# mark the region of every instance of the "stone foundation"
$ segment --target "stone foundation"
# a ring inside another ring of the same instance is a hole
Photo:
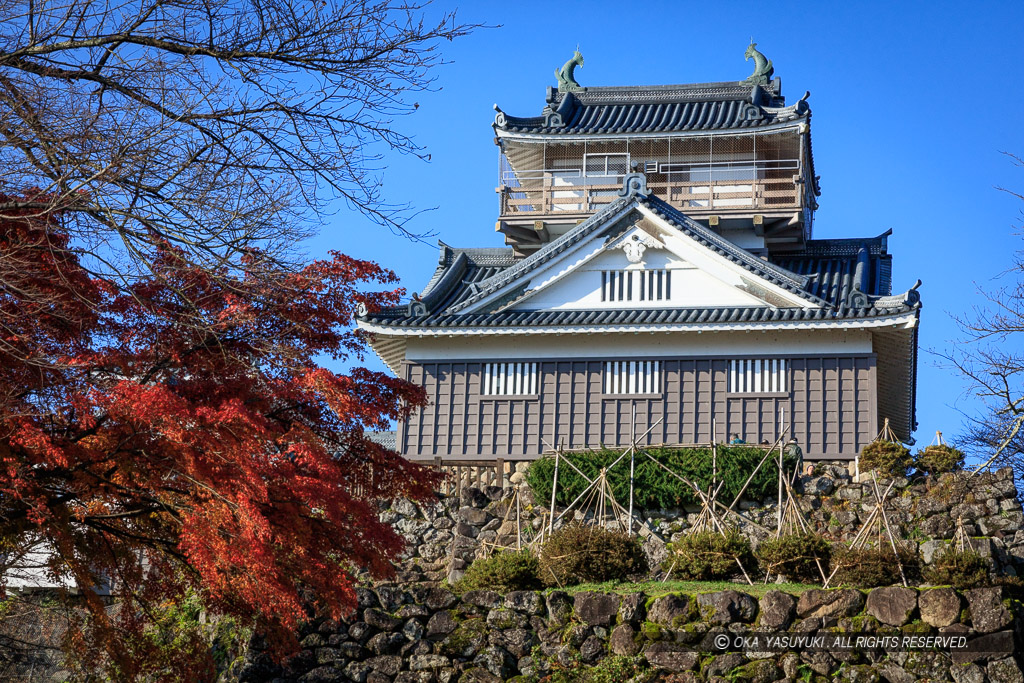
[[[231,681],[352,681],[356,683],[432,683],[536,680],[558,667],[595,666],[610,655],[639,656],[656,672],[651,680],[701,682],[805,680],[809,683],[830,680],[906,682],[920,680],[980,683],[987,681],[1024,681],[1019,659],[1013,653],[1023,643],[1017,629],[1022,605],[999,588],[983,588],[960,592],[947,588],[924,590],[890,587],[865,592],[849,589],[808,591],[798,596],[770,590],[759,599],[741,591],[666,595],[652,599],[643,594],[513,592],[506,595],[476,590],[460,597],[442,588],[425,586],[403,588],[391,585],[358,590],[359,608],[346,622],[317,621],[306,625],[301,633],[303,651],[279,668],[253,642],[246,658],[224,677]],[[970,653],[914,649],[907,651],[748,651],[738,648],[720,649],[715,638],[748,636],[755,633],[808,637],[853,634],[936,636],[964,636],[976,651]]]
[[[994,573],[1013,575],[1024,568],[1024,516],[1009,467],[995,472],[985,472],[972,477],[965,473],[877,481],[881,492],[893,484],[884,509],[896,535],[917,543],[923,563],[930,564],[938,551],[952,538],[959,518],[971,539],[974,550],[991,559]],[[481,553],[482,542],[515,548],[518,530],[521,539],[528,540],[542,527],[547,509],[540,501],[535,501],[527,487],[521,486],[520,524],[515,524],[515,510],[508,514],[512,488],[463,489],[460,497],[441,497],[435,505],[422,506],[400,499],[381,515],[405,537],[408,546],[401,564],[401,579],[408,581],[459,579],[465,567]],[[801,477],[796,489],[800,492],[798,503],[811,527],[827,538],[836,542],[851,540],[870,513],[874,503],[874,484],[865,475],[856,483],[843,463],[818,463],[814,474]],[[750,522],[738,520],[738,528],[756,544],[776,527],[777,511],[775,501],[744,501],[737,507]],[[664,541],[678,540],[696,517],[696,509],[640,511],[639,516]],[[647,540],[646,547],[654,568],[664,552],[662,543]]]

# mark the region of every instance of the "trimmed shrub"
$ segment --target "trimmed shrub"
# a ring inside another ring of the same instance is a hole
[[[841,545],[832,548],[832,569],[836,571],[834,582],[865,588],[894,585],[902,582],[893,549],[887,544],[876,548],[851,549]],[[916,551],[897,545],[899,552],[899,560],[908,583],[913,584],[920,582],[921,574],[920,562]]]
[[[958,552],[952,547],[948,547],[945,551],[935,557],[932,565],[926,568],[924,572],[924,579],[928,582],[935,585],[949,585],[958,589],[968,589],[988,585],[990,581],[988,562],[978,553],[971,551]]]
[[[658,509],[675,508],[700,502],[691,489],[643,455],[638,455],[635,462],[634,504],[643,509]],[[717,481],[724,482],[718,498],[730,502],[736,496],[751,473],[764,456],[764,450],[756,447],[719,445],[717,461],[718,467]],[[707,490],[712,478],[712,454],[710,448],[676,449],[651,448],[645,450],[666,467]],[[526,479],[538,501],[550,501],[554,467],[554,457],[544,457],[530,464]],[[621,455],[621,451],[599,450],[590,452],[562,455],[593,480],[603,468],[608,467]],[[563,464],[559,469],[557,503],[567,506],[590,485],[568,466]],[[743,495],[749,500],[761,500],[772,497],[777,491],[777,468],[766,464],[757,474]],[[624,504],[629,495],[629,462],[625,460],[607,472],[608,482],[616,499]],[[787,456],[784,462],[791,470],[796,459]]]
[[[543,545],[539,559],[540,579],[548,586],[567,586],[583,583],[625,580],[634,575],[646,573],[648,566],[639,539],[620,531],[614,531],[595,526],[586,526],[574,523],[555,531]]]
[[[874,471],[884,477],[902,477],[907,475],[907,471],[914,462],[908,449],[901,444],[892,442],[878,440],[865,445],[860,454],[860,468],[861,472]]]
[[[807,533],[803,534],[786,535],[762,541],[755,553],[762,570],[769,574],[783,574],[788,580],[810,583],[816,583],[822,579],[821,571],[825,571],[827,575],[831,552],[831,544],[819,534]]]
[[[533,590],[541,587],[538,559],[528,550],[499,552],[489,557],[474,560],[467,569],[465,575],[453,586],[458,593],[473,590],[492,590],[504,593],[517,590]]]
[[[940,445],[930,445],[919,451],[915,456],[914,465],[916,469],[926,474],[933,475],[962,470],[964,466],[964,453],[956,448],[944,444]]]
[[[673,577],[685,580],[709,580],[726,578],[740,572],[737,558],[748,572],[754,567],[753,557],[749,540],[737,531],[733,530],[724,535],[710,531],[686,534],[679,541],[667,544],[668,555],[662,564],[662,569]]]
[[[645,658],[641,655],[631,657],[618,655],[609,655],[596,664],[591,666],[576,662],[567,667],[556,663],[549,676],[543,679],[547,683],[623,683],[627,681],[640,681],[647,680],[652,672]]]

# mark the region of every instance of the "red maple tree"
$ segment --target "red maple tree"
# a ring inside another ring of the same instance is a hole
[[[80,258],[56,216],[27,214],[0,221],[0,533],[7,544],[30,538],[46,550],[51,572],[83,588],[78,620],[68,634],[67,645],[129,680],[170,667],[184,678],[208,677],[211,663],[195,653],[175,658],[159,653],[151,632],[155,609],[191,593],[211,612],[233,616],[265,633],[285,652],[297,621],[313,610],[339,617],[355,606],[353,575],[363,568],[382,576],[401,547],[400,537],[378,519],[374,500],[401,495],[420,499],[431,494],[434,476],[369,440],[363,430],[382,428],[425,400],[416,386],[360,367],[343,374],[322,368],[318,358],[359,358],[365,343],[350,322],[360,304],[370,309],[398,301],[394,274],[375,265],[339,254],[288,273],[254,250],[234,268],[214,270],[193,265],[177,249],[157,243],[150,273],[127,283],[95,277]],[[110,582],[118,607],[111,610],[91,588]],[[391,290],[367,292],[365,286],[391,286]]]

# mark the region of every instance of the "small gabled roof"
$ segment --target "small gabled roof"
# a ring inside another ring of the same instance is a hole
[[[540,116],[520,117],[509,115],[495,105],[497,112],[494,127],[497,134],[561,135],[595,135],[708,131],[757,128],[793,122],[811,116],[806,98],[786,107],[779,78],[770,83],[759,85],[731,82],[652,86],[606,87],[589,87],[570,92],[560,92],[548,87],[545,107]]]

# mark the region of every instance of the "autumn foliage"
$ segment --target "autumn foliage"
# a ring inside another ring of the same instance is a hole
[[[290,273],[254,251],[237,266],[218,270],[193,266],[175,249],[161,244],[148,256],[149,274],[118,282],[93,276],[56,217],[27,215],[0,220],[0,534],[7,545],[38,540],[48,549],[51,572],[87,589],[78,603],[80,618],[66,640],[87,662],[108,667],[119,678],[160,675],[161,667],[177,667],[176,678],[207,678],[210,664],[194,653],[176,659],[157,654],[148,630],[156,607],[198,594],[205,609],[254,625],[286,652],[293,626],[312,609],[339,617],[354,606],[353,573],[364,568],[381,576],[400,549],[400,538],[377,518],[374,500],[388,496],[429,496],[433,476],[368,440],[363,430],[381,428],[424,400],[418,389],[394,378],[358,367],[343,374],[322,368],[317,359],[358,357],[364,342],[350,324],[360,304],[372,309],[398,301],[392,272],[339,254]],[[110,610],[88,587],[111,583],[118,607]],[[366,292],[365,286],[390,287],[392,291]]]

